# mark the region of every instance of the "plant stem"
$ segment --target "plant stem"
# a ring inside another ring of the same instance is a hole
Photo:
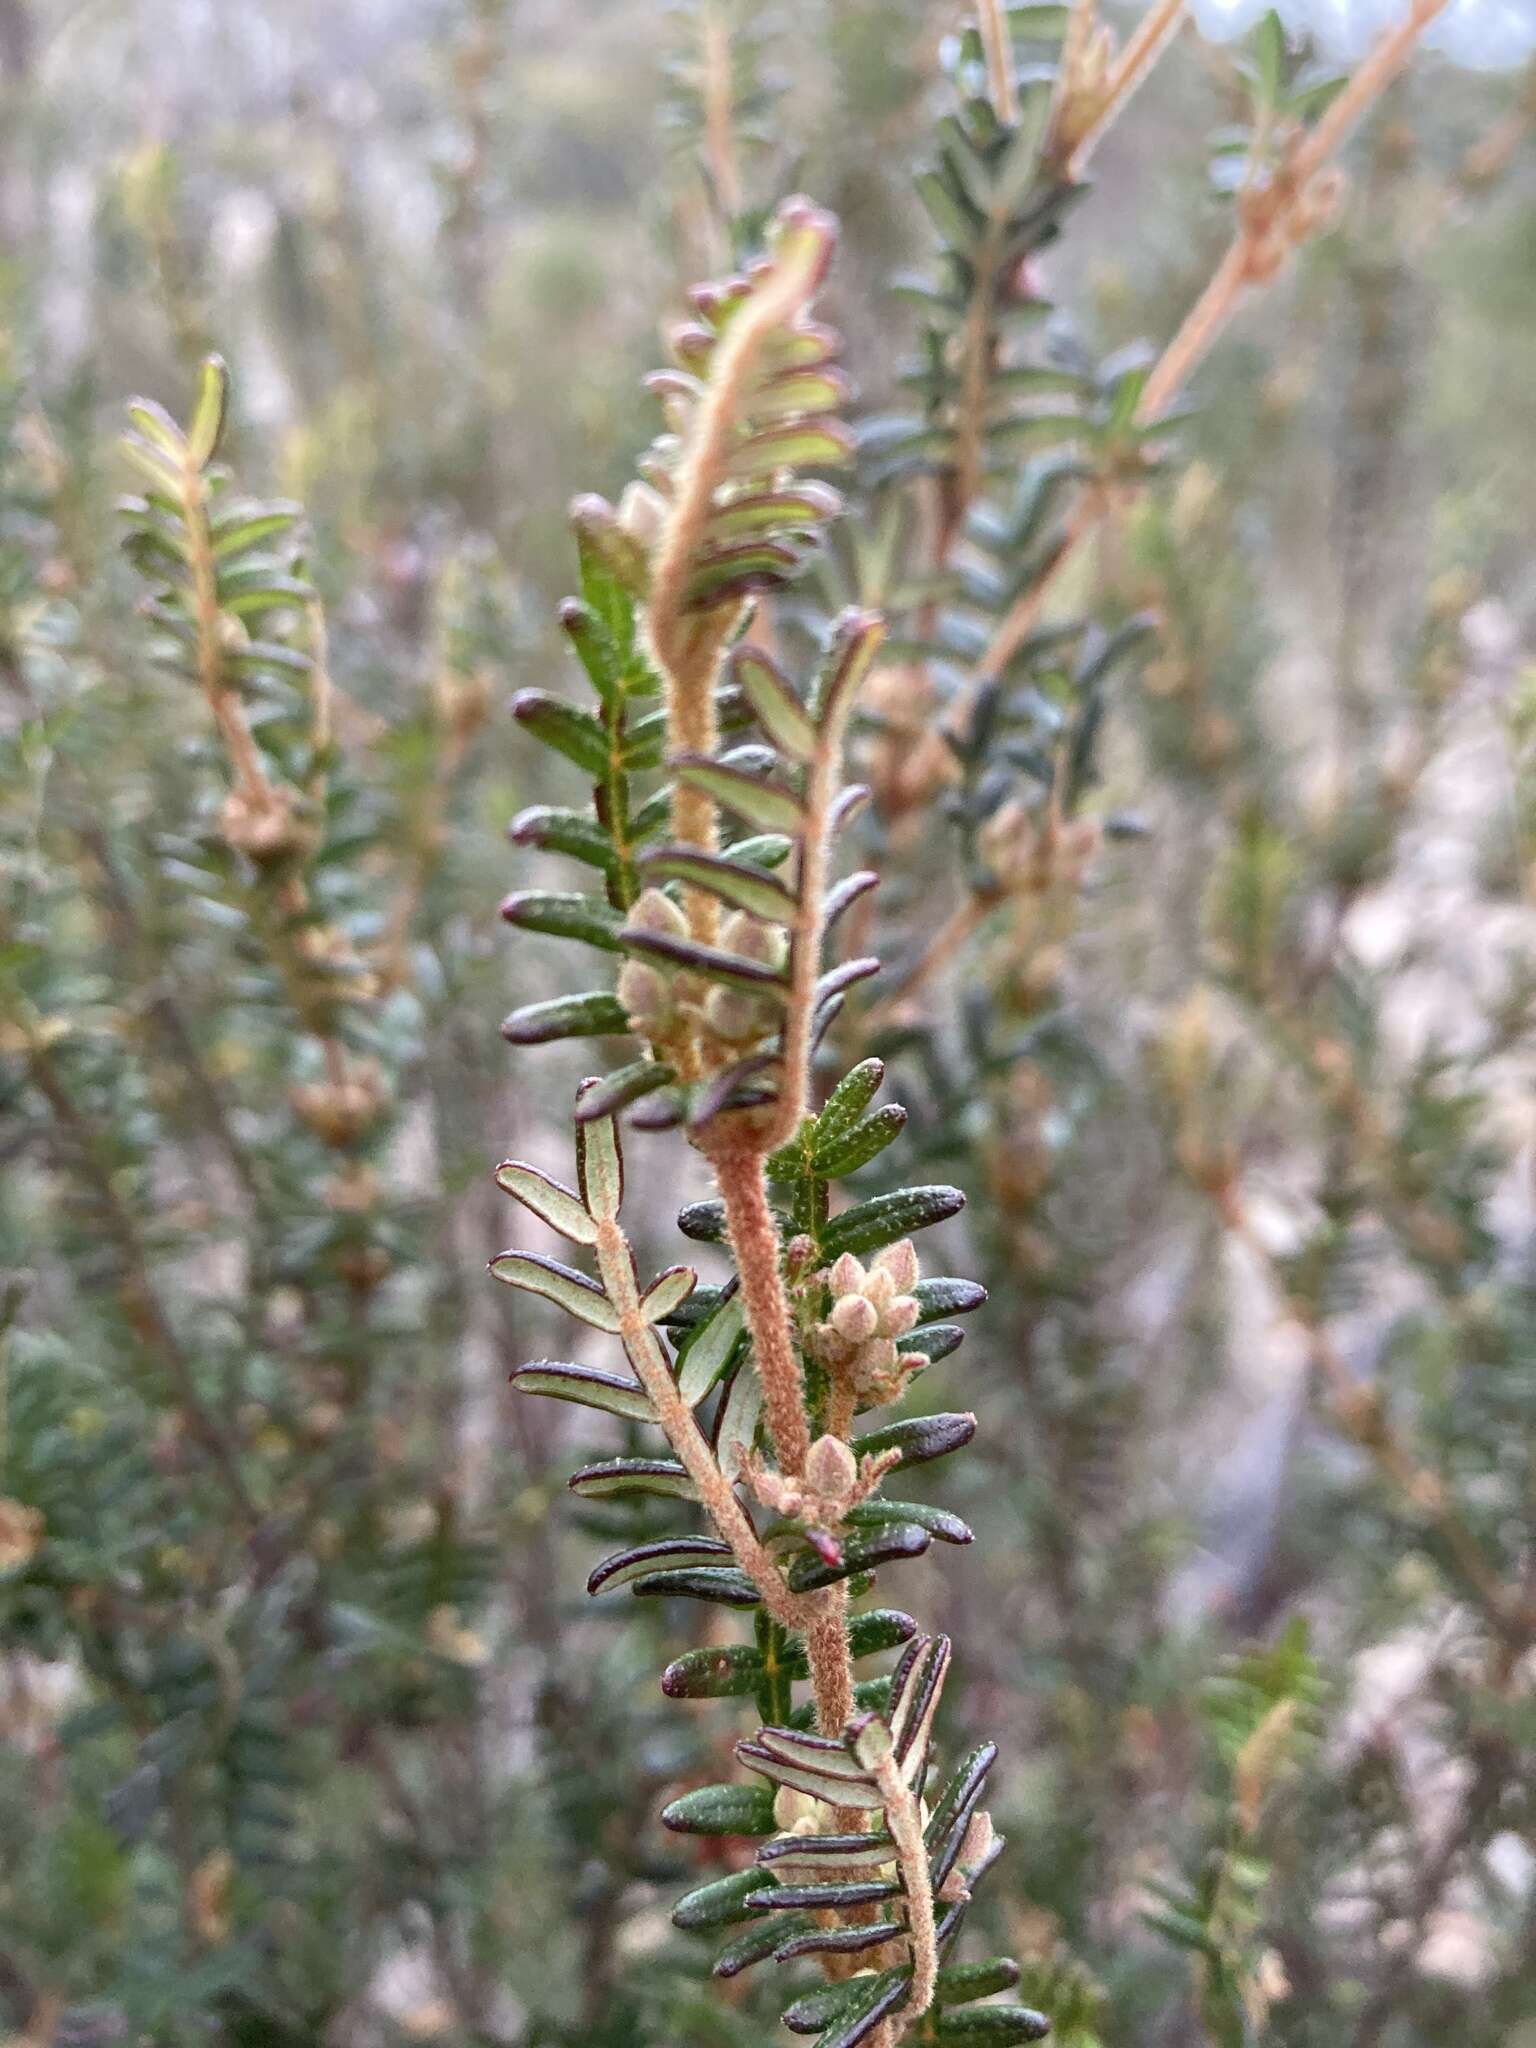
[[[1000,121],[1009,128],[1018,124],[1019,106],[1011,37],[1004,0],[979,0],[978,22],[986,58],[990,98]]]
[[[723,1198],[730,1244],[739,1273],[746,1320],[754,1348],[754,1361],[763,1389],[766,1416],[777,1464],[787,1476],[802,1473],[811,1443],[801,1362],[792,1336],[793,1321],[781,1270],[778,1228],[768,1200],[763,1150],[753,1137],[742,1138],[729,1131],[706,1148]]]
[[[798,1631],[806,1621],[804,1606],[793,1597],[719,1466],[673,1376],[653,1330],[643,1315],[633,1261],[626,1235],[615,1220],[600,1221],[594,1250],[604,1287],[617,1312],[626,1353],[655,1410],[661,1428],[691,1478],[712,1521],[758,1589],[769,1612],[782,1627]]]
[[[1232,318],[1250,285],[1274,275],[1274,269],[1257,266],[1255,219],[1246,216],[1210,280],[1149,376],[1137,407],[1137,423],[1147,426],[1161,418]],[[1406,65],[1421,35],[1450,0],[1414,0],[1407,15],[1378,42],[1318,124],[1298,146],[1284,170],[1287,209],[1294,207],[1367,110]],[[1060,542],[1039,579],[1019,597],[997,626],[975,668],[979,680],[998,674],[1036,624],[1050,591],[1071,559],[1103,522],[1119,497],[1098,483],[1085,486],[1068,516]],[[974,691],[965,691],[957,700],[951,717],[963,717]]]
[[[1066,175],[1074,182],[1081,182],[1093,150],[1118,117],[1173,38],[1183,18],[1188,0],[1154,0],[1123,47],[1102,89],[1099,107],[1090,128],[1076,143],[1066,165]]]

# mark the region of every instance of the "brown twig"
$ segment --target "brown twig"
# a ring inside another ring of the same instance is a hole
[[[1122,112],[1174,37],[1184,17],[1188,0],[1154,0],[1117,56],[1097,96],[1097,103],[1090,127],[1075,141],[1065,172],[1074,183],[1082,181],[1092,152]]]
[[[1406,65],[1420,37],[1450,0],[1414,0],[1403,20],[1382,37],[1313,130],[1301,139],[1270,183],[1247,192],[1237,232],[1212,277],[1151,372],[1137,405],[1136,423],[1146,427],[1161,419],[1235,314],[1251,286],[1271,280],[1281,266],[1285,252],[1321,224],[1328,207],[1318,182],[1330,160],[1368,109]],[[1060,542],[1040,577],[1017,599],[995,629],[976,667],[978,680],[998,675],[1032,630],[1063,571],[1120,500],[1120,494],[1094,482],[1084,487],[1069,515]],[[975,687],[958,698],[950,718],[963,717]]]

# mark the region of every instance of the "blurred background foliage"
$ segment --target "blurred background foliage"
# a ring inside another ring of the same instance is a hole
[[[643,1604],[582,1600],[597,1511],[565,1505],[572,1424],[505,1397],[506,1370],[553,1340],[529,1304],[483,1282],[507,1223],[487,1169],[510,1151],[563,1171],[564,1047],[508,1058],[500,1016],[564,986],[541,940],[498,927],[495,902],[529,867],[504,830],[548,776],[506,714],[517,687],[572,688],[554,607],[571,583],[565,501],[576,488],[618,492],[656,423],[640,384],[684,281],[728,264],[786,190],[812,191],[845,225],[830,299],[870,419],[900,414],[923,317],[888,281],[934,252],[911,172],[931,158],[964,11],[927,0],[269,2],[0,0],[0,1254],[8,1271],[0,1390],[0,2024],[18,2044],[751,2044],[771,2037],[771,2008],[711,1986],[666,1905],[717,1848],[663,1836],[660,1799],[722,1770],[734,1728],[723,1706],[662,1707],[663,1626]],[[873,788],[887,978],[840,1026],[841,1052],[880,1050],[913,1112],[908,1151],[972,1192],[953,1270],[982,1274],[993,1300],[934,1401],[979,1411],[979,1449],[939,1490],[984,1540],[905,1582],[969,1667],[949,1738],[999,1737],[1010,1852],[978,1914],[1017,1953],[1063,2047],[1536,2045],[1536,1425],[1531,1092],[1536,953],[1536,161],[1532,80],[1424,59],[1391,93],[1354,149],[1340,217],[1244,314],[1208,364],[1161,477],[1128,498],[1058,594],[1077,635],[1029,647],[1001,694],[969,698],[946,605],[985,614],[1020,543],[1022,456],[1005,449],[962,567],[924,553],[920,495],[884,427],[866,435],[863,525],[797,595],[787,632],[852,594],[887,602],[929,679],[894,664],[875,685],[858,755]],[[300,683],[253,675],[261,742],[313,779],[302,947],[218,831],[226,782],[201,698],[160,649],[117,530],[122,402],[145,391],[183,417],[199,357],[216,345],[236,373],[229,456],[242,490],[307,508],[295,562],[329,616]],[[1230,233],[1219,140],[1249,109],[1237,51],[1184,35],[1095,158],[1093,184],[1029,281],[1078,380],[1124,374],[1126,345],[1172,334]],[[680,1200],[703,1189],[695,1162],[653,1137]],[[297,718],[323,668],[332,694],[323,742]]]

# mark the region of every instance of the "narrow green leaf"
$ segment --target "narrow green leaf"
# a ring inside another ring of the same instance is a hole
[[[755,1607],[761,1598],[757,1588],[746,1573],[733,1567],[679,1567],[647,1574],[633,1580],[631,1590],[635,1595],[697,1599],[709,1603],[738,1608]]]
[[[980,2007],[969,2013],[941,2013],[932,2024],[932,2039],[946,2048],[1002,2048],[1007,2044],[1040,2041],[1050,2033],[1049,2017],[1036,2010],[1020,2006]]]
[[[968,1278],[936,1277],[919,1281],[912,1291],[919,1304],[919,1325],[944,1317],[971,1312],[983,1306],[988,1298],[986,1289]]]
[[[804,814],[798,798],[781,786],[699,755],[683,755],[675,762],[676,780],[711,797],[717,803],[759,830],[798,836],[804,825]]]
[[[584,1118],[580,1113],[587,1094],[603,1084],[584,1079],[577,1092],[576,1148],[579,1188],[588,1211],[597,1222],[614,1221],[621,1210],[624,1188],[623,1154],[616,1123],[611,1114]]]
[[[720,1413],[715,1440],[716,1457],[724,1474],[732,1484],[740,1478],[752,1450],[763,1405],[762,1386],[749,1355],[738,1368]]]
[[[853,1172],[873,1159],[900,1136],[907,1121],[907,1110],[899,1104],[886,1104],[849,1129],[833,1146],[824,1146],[818,1133],[812,1155],[816,1174],[827,1179],[837,1179]]]
[[[215,353],[204,358],[199,368],[198,387],[187,434],[188,449],[193,465],[201,471],[212,460],[221,440],[227,416],[231,382],[228,369],[222,358]]]
[[[569,807],[537,805],[523,809],[507,828],[509,838],[518,845],[530,845],[569,856],[606,873],[616,869],[618,857],[609,834],[595,817]]]
[[[756,591],[776,589],[786,582],[798,566],[801,557],[795,548],[766,538],[727,546],[697,557],[687,587],[685,603],[687,609],[704,609]]]
[[[747,1696],[755,1692],[763,1674],[762,1659],[756,1649],[741,1644],[692,1650],[672,1662],[662,1674],[661,1689],[668,1697],[693,1699]],[[731,1790],[756,1795],[766,1792],[771,1825],[772,1791],[765,1787],[735,1787]],[[731,1829],[727,1832],[760,1832],[755,1829]]]
[[[735,649],[730,672],[742,689],[765,734],[779,750],[797,762],[808,763],[815,757],[818,743],[816,729],[806,709],[781,671],[761,650],[747,643]]]
[[[500,1280],[551,1301],[594,1328],[616,1334],[621,1329],[617,1312],[602,1289],[586,1276],[551,1259],[511,1249],[490,1261],[490,1270]]]
[[[697,1534],[658,1539],[611,1554],[597,1565],[588,1577],[586,1589],[590,1596],[621,1586],[650,1571],[705,1562],[717,1562],[731,1558],[730,1546],[718,1539]]]
[[[954,1215],[964,1206],[964,1195],[957,1189],[943,1184],[897,1190],[862,1203],[829,1220],[820,1233],[820,1248],[828,1262],[846,1251],[861,1257]]]
[[[516,1045],[544,1044],[569,1037],[627,1035],[631,1028],[624,1007],[611,992],[597,991],[550,999],[521,1007],[510,1014],[501,1027],[503,1037]]]
[[[854,443],[850,431],[835,420],[819,420],[813,423],[792,422],[772,426],[753,434],[737,445],[730,459],[728,473],[733,479],[746,479],[773,475],[788,470],[842,465],[852,457]]]
[[[674,880],[709,893],[723,901],[766,921],[788,924],[795,918],[798,906],[795,894],[775,875],[740,859],[739,855],[720,856],[697,853],[690,849],[667,847],[645,856],[643,865],[646,880],[658,882]]]
[[[739,1293],[721,1305],[687,1346],[679,1361],[678,1383],[683,1399],[695,1407],[719,1380],[730,1363],[745,1330],[744,1303]]]
[[[857,1457],[877,1456],[889,1449],[899,1450],[903,1466],[934,1460],[948,1454],[970,1442],[975,1435],[976,1419],[972,1413],[954,1412],[902,1419],[853,1440],[851,1446]]]
[[[596,1498],[633,1493],[691,1500],[696,1499],[696,1492],[682,1465],[676,1461],[660,1459],[618,1458],[582,1467],[568,1481],[569,1488],[583,1498]]]
[[[812,714],[822,726],[829,726],[846,716],[886,637],[885,619],[877,612],[847,609],[838,616],[812,694]]]
[[[625,1065],[598,1081],[578,1103],[576,1117],[578,1124],[602,1117],[616,1117],[624,1109],[674,1082],[676,1078],[675,1070],[666,1063],[647,1057]]]
[[[500,913],[504,921],[518,928],[571,939],[611,952],[620,951],[619,918],[607,905],[581,893],[531,891],[515,891],[502,902]]]
[[[302,506],[288,503],[255,504],[248,501],[224,511],[210,521],[214,555],[218,561],[229,561],[281,535],[289,533],[303,517]]]
[[[785,1576],[791,1590],[797,1593],[819,1590],[858,1573],[872,1571],[884,1564],[920,1555],[929,1547],[930,1533],[916,1522],[894,1522],[881,1527],[858,1528],[842,1537],[840,1562],[830,1564],[814,1551],[806,1552],[792,1562]]]
[[[847,1514],[848,1526],[862,1530],[878,1529],[893,1523],[906,1522],[916,1524],[932,1536],[955,1545],[969,1545],[974,1539],[973,1532],[962,1519],[945,1509],[925,1503],[900,1502],[877,1497],[860,1504]]]
[[[819,1147],[836,1145],[854,1127],[880,1087],[885,1073],[884,1063],[877,1058],[867,1058],[847,1072],[832,1091],[816,1121],[815,1144]]]
[[[724,542],[744,538],[753,534],[785,530],[809,530],[837,515],[843,504],[838,492],[817,483],[805,483],[788,490],[774,490],[738,495],[712,511],[707,528],[712,539]]]
[[[153,400],[131,399],[125,407],[128,417],[145,441],[157,449],[171,463],[173,475],[185,463],[188,451],[186,438],[168,411]]]
[[[646,1394],[637,1381],[582,1365],[539,1361],[514,1370],[509,1381],[519,1392],[539,1394],[611,1413],[637,1422],[653,1422],[656,1415]]]
[[[773,1788],[765,1785],[733,1783],[702,1786],[671,1801],[660,1813],[662,1824],[673,1832],[708,1836],[731,1835],[759,1837],[775,1831]],[[695,1697],[699,1694],[677,1695]]]
[[[784,1919],[772,1916],[759,1918],[746,1932],[737,1937],[721,1950],[712,1968],[712,1976],[727,1981],[778,1952],[783,1942],[811,1931],[813,1924],[808,1916],[790,1916]]]
[[[996,1957],[969,1963],[947,1966],[939,1971],[937,1983],[937,2002],[942,2005],[961,2005],[1011,1989],[1017,1985],[1021,1975],[1018,1963],[1007,1957]]]
[[[690,1295],[697,1283],[697,1273],[689,1267],[678,1265],[666,1269],[655,1279],[642,1297],[640,1307],[647,1321],[653,1324],[663,1322]]]
[[[578,1245],[594,1244],[597,1236],[596,1224],[575,1192],[536,1169],[521,1162],[505,1161],[497,1167],[495,1177],[499,1186],[554,1229]]]
[[[671,1917],[674,1926],[683,1931],[702,1931],[738,1923],[750,1916],[746,1900],[761,1887],[761,1874],[751,1868],[714,1881],[687,1893],[674,1906]]]
[[[610,742],[602,723],[590,713],[572,706],[538,689],[520,691],[513,702],[513,715],[534,737],[567,757],[594,779],[602,779],[610,770]]]
[[[659,959],[709,980],[783,1000],[787,983],[787,970],[665,933],[626,925],[617,936],[623,947],[633,952]]]

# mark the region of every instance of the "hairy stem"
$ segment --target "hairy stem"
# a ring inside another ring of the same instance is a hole
[[[797,1631],[807,1622],[805,1608],[792,1595],[731,1488],[678,1387],[653,1330],[643,1314],[629,1243],[616,1220],[600,1221],[594,1250],[604,1287],[618,1314],[626,1353],[655,1410],[660,1426],[695,1486],[711,1520],[761,1594],[766,1609],[782,1627]]]
[[[934,1903],[921,1812],[915,1795],[903,1778],[894,1754],[888,1751],[873,1766],[873,1777],[881,1794],[886,1824],[894,1843],[905,1895],[908,1942],[913,1966],[911,1991],[904,2017],[904,2026],[921,2017],[932,2006],[935,1995],[938,1959]]]
[[[781,1271],[779,1233],[768,1199],[763,1151],[755,1139],[728,1133],[709,1146],[707,1154],[714,1169],[724,1203],[729,1240],[740,1277],[746,1321],[752,1339],[755,1363],[762,1386],[768,1428],[779,1469],[791,1476],[802,1473],[811,1443],[802,1367],[792,1333],[793,1321]]]

